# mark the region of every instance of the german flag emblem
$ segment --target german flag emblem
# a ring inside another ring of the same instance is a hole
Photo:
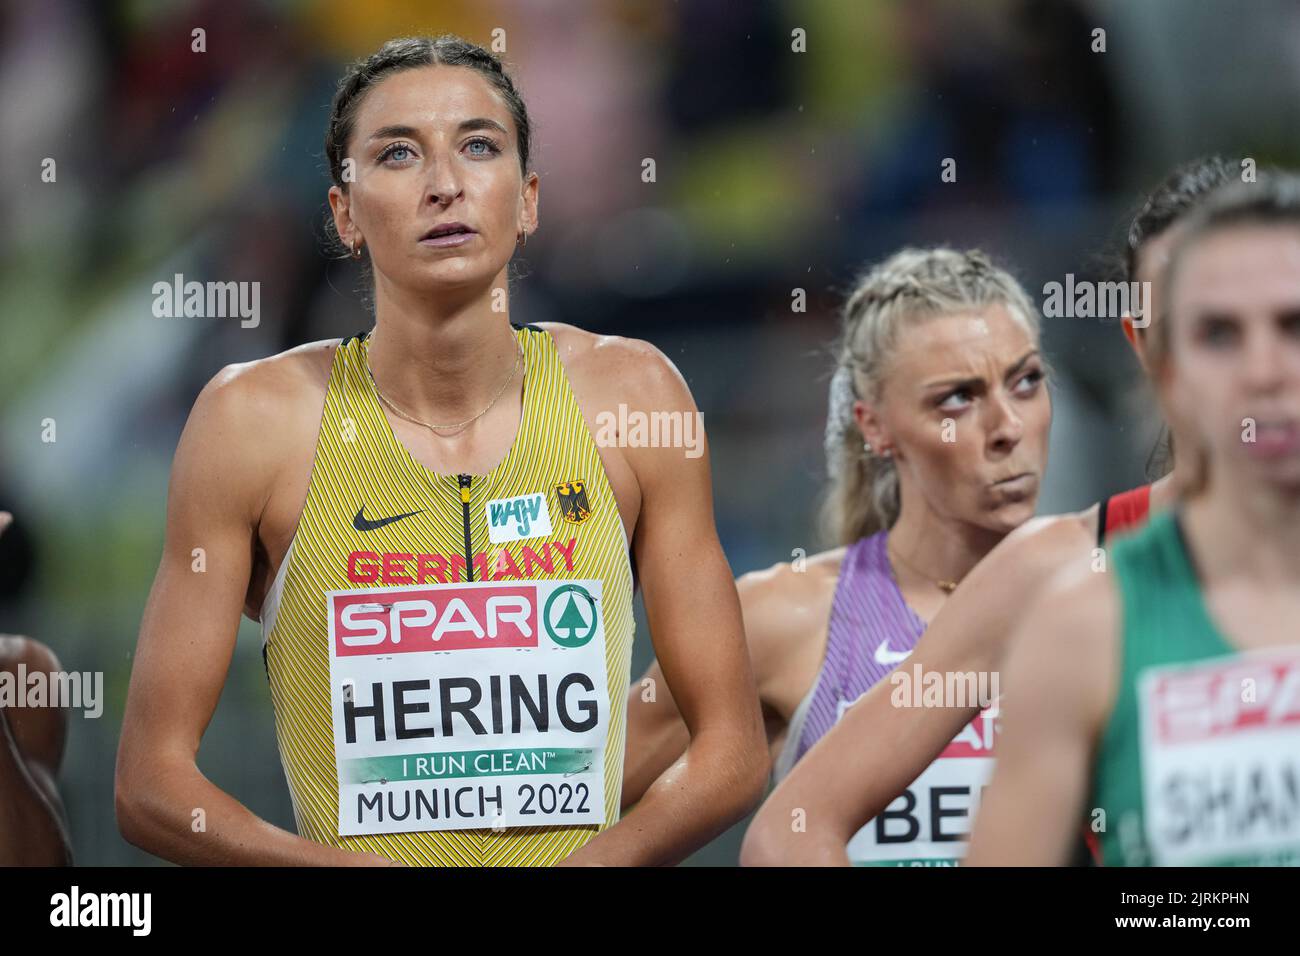
[[[585,481],[581,480],[560,483],[555,487],[563,519],[568,522],[578,524],[586,520],[591,514],[591,507],[585,489]]]

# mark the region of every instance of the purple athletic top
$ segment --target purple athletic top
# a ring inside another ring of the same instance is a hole
[[[839,573],[830,614],[827,646],[824,661],[797,728],[798,736],[793,752],[787,744],[784,765],[777,768],[780,777],[834,726],[843,710],[890,672],[910,654],[926,625],[903,600],[886,553],[887,532],[883,531],[849,545]]]

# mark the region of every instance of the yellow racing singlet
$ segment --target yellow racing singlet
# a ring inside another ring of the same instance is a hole
[[[524,354],[523,410],[517,437],[505,458],[487,476],[437,475],[418,463],[392,432],[367,371],[365,335],[346,338],[335,350],[305,509],[262,612],[264,651],[280,751],[300,835],[325,844],[381,854],[410,865],[549,865],[561,860],[618,820],[625,737],[625,707],[634,626],[628,541],[596,445],[573,396],[553,338],[544,329],[513,327]]]

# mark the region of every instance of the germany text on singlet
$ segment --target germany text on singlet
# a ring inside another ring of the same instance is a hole
[[[279,747],[300,835],[322,843],[381,854],[412,865],[551,865],[618,820],[625,732],[624,711],[633,635],[632,578],[625,532],[593,437],[582,418],[550,333],[533,327],[515,327],[524,362],[524,400],[519,432],[506,457],[487,475],[436,475],[417,462],[391,431],[366,369],[367,336],[344,339],[334,354],[306,504],[292,544],[263,607],[262,624]]]

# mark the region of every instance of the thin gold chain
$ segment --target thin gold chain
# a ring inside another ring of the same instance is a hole
[[[921,577],[933,583],[946,594],[950,594],[957,588],[959,581],[937,579],[921,571],[903,559],[892,545],[892,540],[887,538],[886,547],[887,555]]]
[[[523,347],[516,338],[517,352],[516,361],[509,376],[503,383],[493,399],[477,414],[463,422],[451,424],[432,424],[419,419],[411,415],[386,396],[378,386],[369,363],[369,344],[373,342],[373,331],[368,335],[365,356],[366,369],[378,397],[399,416],[408,421],[426,428],[435,433],[456,429],[463,429],[487,413],[501,397],[518,371],[523,359]]]

